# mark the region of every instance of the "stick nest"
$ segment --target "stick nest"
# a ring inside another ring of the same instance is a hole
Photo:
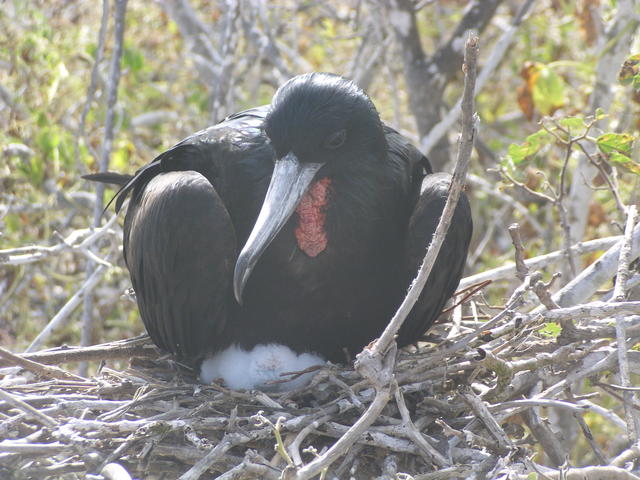
[[[20,356],[32,360],[17,373],[5,367],[0,410],[0,476],[9,479],[84,478],[264,478],[293,478],[298,468],[323,454],[364,414],[376,395],[376,389],[351,367],[330,365],[319,369],[309,387],[286,393],[243,392],[199,383],[193,373],[161,353],[144,338],[85,348],[61,348]],[[528,473],[544,473],[552,479],[571,451],[541,415],[551,415],[576,427],[575,441],[582,444],[583,461],[629,476],[614,478],[637,478],[621,466],[632,467],[637,457],[633,448],[623,452],[623,461],[615,456],[630,443],[623,402],[624,390],[615,383],[619,355],[612,315],[628,319],[626,334],[631,346],[640,340],[640,302],[593,303],[526,314],[505,308],[488,323],[462,318],[456,326],[459,334],[443,338],[450,326],[439,325],[421,348],[398,352],[387,405],[370,427],[323,472],[324,478],[400,479],[459,478],[527,478]],[[128,357],[129,365],[120,371],[104,366],[94,378],[71,377],[65,370],[44,365],[98,358]],[[633,375],[640,365],[640,351],[627,351],[627,361]],[[541,329],[551,318],[564,325],[558,334]],[[605,441],[594,439],[588,423],[609,433]],[[587,377],[593,388],[581,390]],[[3,366],[17,364],[5,356]]]

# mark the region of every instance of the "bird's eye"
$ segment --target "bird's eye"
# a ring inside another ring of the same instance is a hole
[[[342,129],[329,135],[327,139],[325,140],[324,145],[327,148],[332,149],[336,149],[343,145],[346,139],[346,130]]]

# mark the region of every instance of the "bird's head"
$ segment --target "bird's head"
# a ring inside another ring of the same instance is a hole
[[[385,152],[386,143],[378,113],[368,96],[353,82],[337,75],[322,73],[312,73],[294,77],[279,88],[273,98],[270,110],[264,122],[264,129],[279,159],[291,153],[295,155],[302,164],[307,163],[327,164],[353,161],[355,156],[371,153]]]
[[[375,107],[367,95],[354,83],[337,75],[322,73],[312,73],[294,77],[279,88],[273,98],[269,112],[264,120],[264,129],[275,153],[274,169],[268,190],[260,212],[252,231],[237,260],[234,275],[234,291],[237,301],[241,303],[243,289],[258,259],[290,217],[320,169],[331,173],[350,163],[386,158],[387,145],[381,121]]]

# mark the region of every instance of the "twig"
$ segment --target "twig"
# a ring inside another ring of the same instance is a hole
[[[264,434],[259,431],[253,431],[248,434],[240,433],[228,433],[201,459],[192,466],[189,470],[179,477],[179,480],[198,480],[208,469],[222,458],[228,450],[238,445],[246,443]]]
[[[67,347],[37,352],[20,354],[20,357],[25,359],[34,361],[40,364],[46,364],[53,365],[71,362],[105,360],[138,357],[157,357],[161,355],[160,351],[151,342],[149,338],[145,335],[144,337],[86,347]],[[13,364],[5,361],[0,363],[0,367],[5,367]]]
[[[409,411],[405,403],[403,394],[400,389],[396,388],[395,393],[395,399],[399,409],[403,422],[403,426],[407,431],[407,437],[415,442],[420,449],[424,452],[429,460],[435,465],[439,467],[445,467],[450,466],[450,462],[445,458],[432,446],[428,442],[417,428],[411,419]]]
[[[23,411],[28,415],[47,427],[54,428],[59,425],[55,420],[21,400],[17,397],[9,393],[2,389],[0,389],[0,399],[1,399],[13,405],[17,408]]]
[[[109,13],[109,0],[103,0],[102,5],[102,13],[94,64],[91,71],[90,84],[87,90],[87,96],[80,118],[78,126],[76,142],[74,144],[74,153],[77,171],[82,171],[83,166],[79,159],[79,143],[81,139],[85,138],[85,131],[86,119],[94,99],[99,76],[99,69],[103,59]],[[92,149],[91,142],[87,141],[86,145]]]
[[[508,231],[512,239],[513,244],[515,249],[515,262],[516,276],[520,281],[524,281],[528,274],[529,274],[529,270],[525,263],[524,258],[524,250],[520,234],[519,226],[517,223],[513,223],[508,227]]]
[[[87,295],[97,284],[107,269],[104,265],[99,265],[95,270],[80,288],[67,302],[50,321],[24,352],[32,352],[41,346],[52,333],[56,329],[66,322],[69,316],[73,311],[82,301]]]
[[[0,441],[0,451],[5,454],[10,453],[14,453],[24,455],[48,456],[52,456],[63,452],[72,450],[72,446],[59,442],[43,444],[30,443],[32,444],[19,443],[8,440]]]
[[[551,429],[546,421],[540,419],[537,408],[526,409],[523,415],[526,423],[532,434],[538,441],[543,450],[553,465],[557,467],[564,463],[566,454],[564,446],[560,442],[557,436]]]
[[[110,228],[117,222],[117,216],[114,215],[102,228],[91,228],[76,230],[72,232],[57,245],[49,247],[41,246],[31,246],[0,250],[0,264],[19,265],[32,263],[69,250],[76,251],[81,253],[91,260],[101,265],[112,267],[110,263],[96,256],[89,248],[106,235],[116,236],[116,232]]]
[[[477,416],[483,423],[487,429],[497,441],[498,447],[502,452],[510,450],[513,446],[512,442],[507,436],[487,407],[487,405],[476,395],[469,391],[469,392],[461,394],[462,398],[469,404]]]
[[[559,306],[553,299],[549,289],[552,285],[554,281],[560,277],[561,273],[554,273],[549,283],[542,282],[542,275],[538,270],[531,275],[532,289],[543,305],[549,310],[557,309]]]
[[[612,300],[614,301],[623,302],[626,296],[626,286],[629,276],[629,266],[631,254],[633,230],[636,222],[637,212],[635,205],[627,207],[627,219],[623,242],[620,249],[619,262]],[[624,316],[616,316],[616,334],[620,380],[623,387],[629,387],[631,384],[627,354],[627,338],[625,320]],[[627,434],[630,441],[637,442],[640,438],[640,419],[635,411],[633,404],[636,395],[630,391],[622,391],[625,416],[627,424]]]
[[[600,465],[606,465],[607,463],[604,452],[602,450],[595,440],[590,428],[589,427],[582,416],[582,415],[577,412],[573,412],[573,416],[582,431],[597,459]],[[575,401],[574,396],[570,389],[565,390],[568,400]]]
[[[294,465],[300,468],[303,464],[300,454],[300,447],[302,443],[314,430],[331,419],[332,415],[324,415],[311,423],[305,427],[299,432],[291,443],[288,448],[289,454],[291,455]]]
[[[268,461],[254,452],[249,451],[242,462],[242,463],[232,469],[217,477],[217,480],[238,480],[246,478],[248,473],[249,478],[258,478],[266,480],[279,480],[281,477],[279,473],[274,468],[269,466]]]
[[[617,269],[619,256],[624,240],[620,239],[615,245],[610,248],[596,261],[580,273],[571,281],[560,290],[553,295],[554,301],[561,306],[565,306],[576,305],[590,298],[603,283],[613,277]],[[635,226],[632,236],[632,245],[630,259],[631,262],[640,255],[640,224]]]
[[[104,137],[99,162],[99,172],[107,171],[113,145],[116,115],[115,111],[118,95],[118,88],[121,72],[120,64],[124,46],[124,39],[125,17],[127,5],[127,0],[115,0],[115,20],[114,43],[110,67],[107,100],[107,109],[105,119]],[[91,343],[93,323],[92,309],[93,297],[88,289],[83,301],[83,308],[81,338],[81,344],[85,346]],[[105,185],[99,182],[96,186],[96,200],[94,206],[94,214],[93,223],[94,227],[98,227],[102,216]],[[91,261],[87,263],[86,274],[90,279],[101,267],[94,271],[95,265]],[[87,365],[82,363],[79,370],[82,375],[86,376]]]
[[[515,264],[508,264],[503,266],[463,278],[458,286],[461,289],[482,281],[491,280],[510,279],[516,271]],[[572,252],[576,255],[584,254],[613,247],[622,240],[623,236],[612,236],[576,244],[571,247]],[[536,270],[541,269],[557,261],[562,259],[565,254],[565,249],[527,259],[524,262],[529,269]]]
[[[626,285],[630,276],[629,267],[632,254],[633,234],[638,214],[637,208],[634,204],[627,208],[627,219],[623,238],[623,242],[620,249],[618,265],[612,300],[618,302],[624,301],[626,296]]]
[[[477,119],[474,113],[474,95],[478,46],[478,38],[470,35],[465,48],[465,85],[461,104],[463,117],[458,155],[448,197],[437,227],[416,278],[412,283],[408,293],[392,319],[372,348],[372,352],[375,356],[384,354],[416,302],[425,285],[444,239],[464,184],[464,180],[469,163],[476,130]]]
[[[476,92],[481,91],[485,84],[489,79],[501,61],[512,42],[519,27],[530,11],[536,0],[527,0],[522,6],[514,18],[510,26],[496,43],[478,77]],[[460,116],[460,110],[463,101],[461,98],[451,109],[439,123],[432,127],[429,133],[421,142],[421,149],[427,155],[451,129]]]
[[[39,363],[19,356],[1,347],[0,348],[0,358],[6,360],[12,364],[19,366],[36,374],[42,377],[56,379],[68,380],[85,381],[85,379],[59,368],[45,365]]]
[[[543,475],[551,480],[582,480],[586,479],[595,480],[640,480],[638,476],[621,468],[610,466],[589,466],[591,467],[571,468],[557,472],[545,472]]]
[[[391,384],[395,363],[396,349],[394,343],[383,360],[378,357],[360,357],[363,353],[367,352],[367,348],[360,354],[356,363],[361,362],[361,374],[371,381],[377,390],[375,396],[368,408],[337,442],[322,455],[300,469],[292,476],[292,480],[307,480],[317,475],[347,452],[347,451],[379,416],[391,397]]]

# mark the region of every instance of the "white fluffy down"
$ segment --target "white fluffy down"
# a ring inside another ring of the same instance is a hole
[[[297,354],[288,347],[280,344],[268,344],[266,345],[257,345],[251,351],[244,350],[234,345],[204,360],[201,366],[200,377],[203,383],[210,383],[217,379],[222,379],[227,387],[233,389],[256,389],[268,391],[279,391],[292,390],[303,386],[311,380],[314,372],[310,372],[288,382],[274,384],[269,382],[290,378],[281,374],[285,372],[298,372],[311,366],[324,364],[325,360],[318,355],[309,353]]]

